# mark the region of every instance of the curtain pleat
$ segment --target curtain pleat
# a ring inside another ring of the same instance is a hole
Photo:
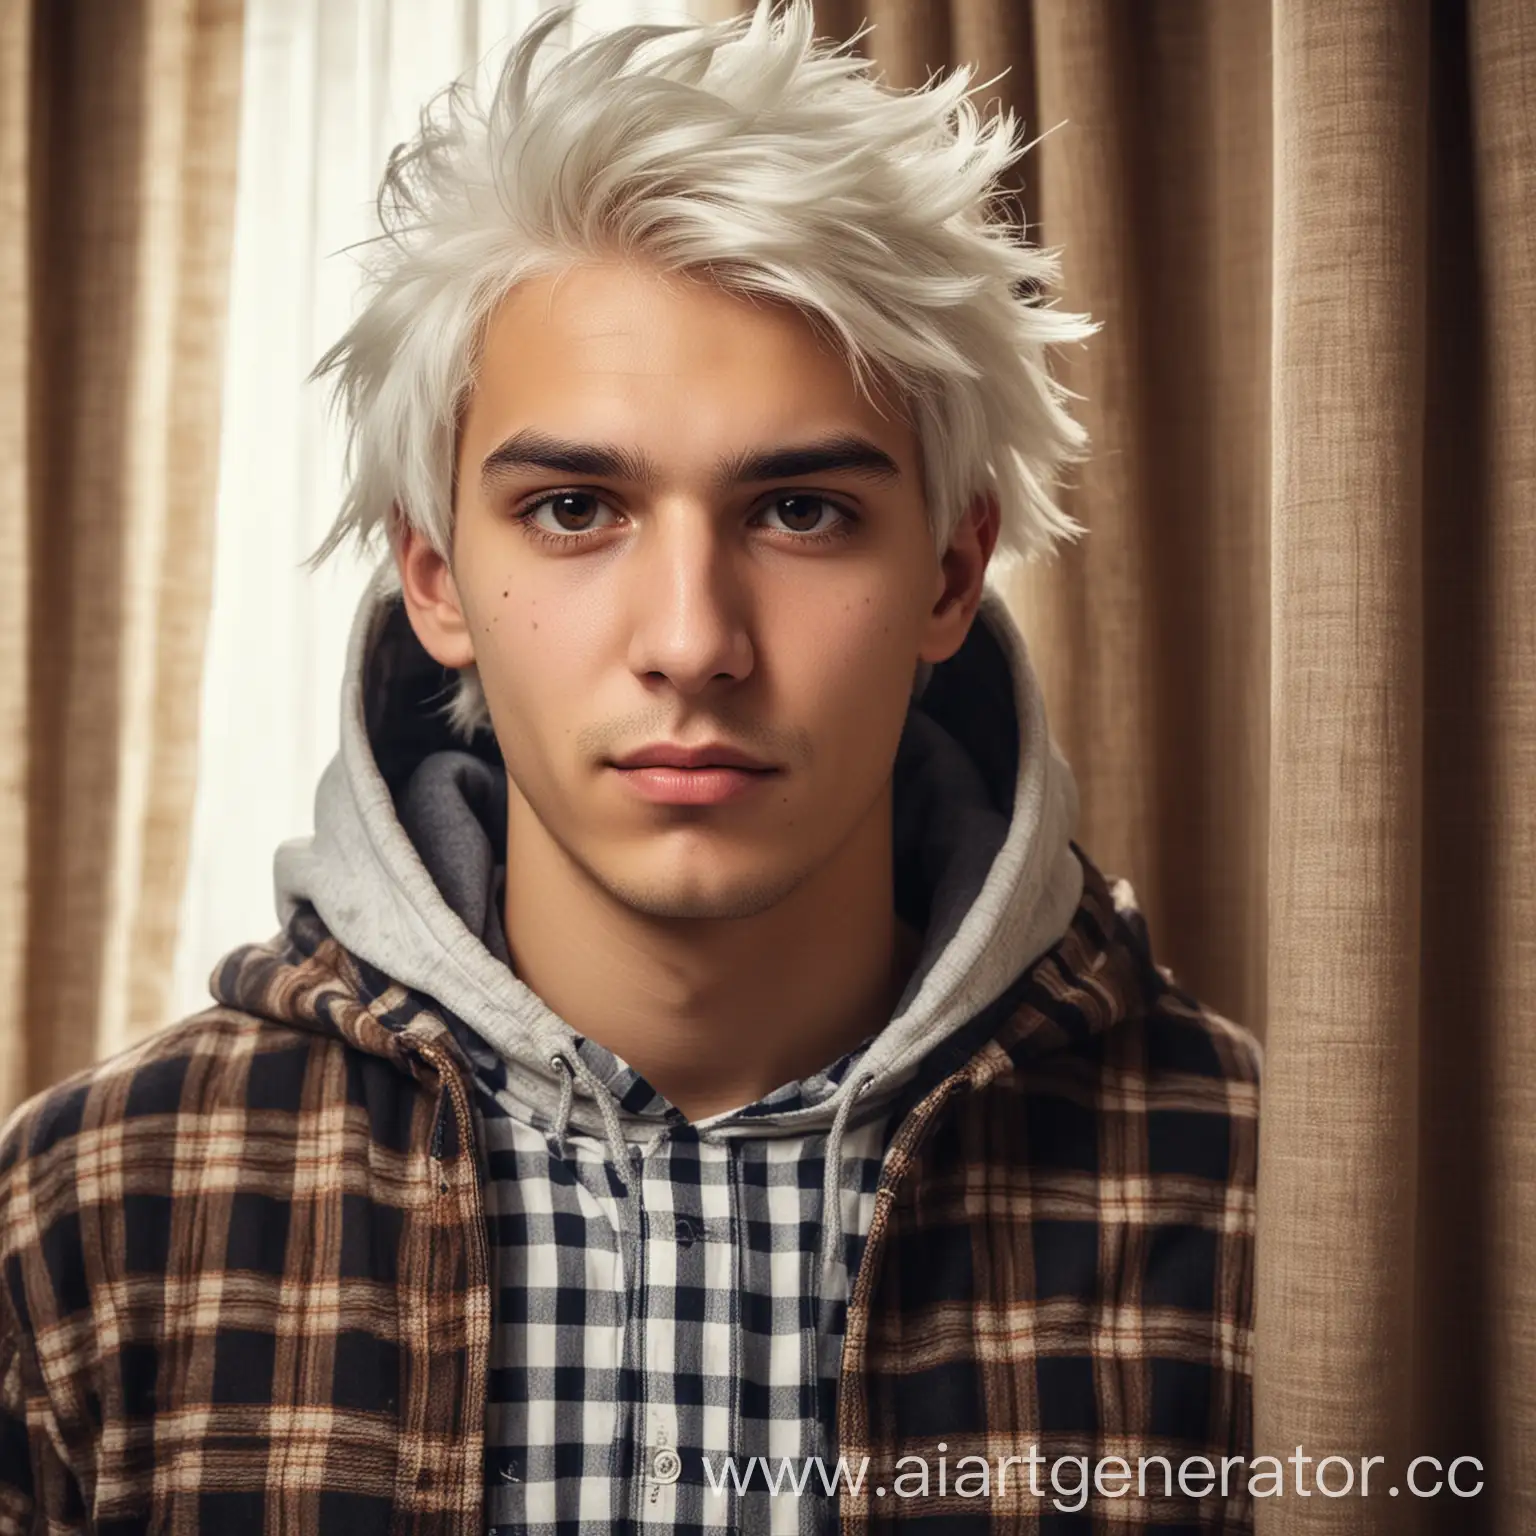
[[[1423,837],[1424,645],[1423,579],[1428,32],[1426,10],[1383,0],[1275,8],[1275,232],[1273,404],[1269,970],[1271,1008],[1261,1145],[1258,1356],[1267,1374],[1256,1402],[1256,1441],[1271,1454],[1385,1455],[1395,1467],[1412,1458],[1416,1142],[1423,1019],[1419,987]],[[1270,1518],[1268,1530],[1399,1531],[1421,1513],[1350,1499]]]
[[[1464,1026],[1462,996],[1472,1001],[1476,1047],[1459,1074],[1475,1081],[1479,1114],[1449,1131],[1479,1142],[1486,1158],[1475,1193],[1467,1184],[1443,1190],[1445,1204],[1462,1192],[1483,1203],[1489,1220],[1471,1239],[1486,1250],[1486,1279],[1476,1299],[1488,1388],[1481,1396],[1501,1531],[1536,1528],[1536,1021],[1536,204],[1536,11],[1524,0],[1470,0],[1466,23],[1473,150],[1474,232],[1482,279],[1479,333],[1485,343],[1486,414],[1479,437],[1454,456],[1469,471],[1470,495],[1451,482],[1438,512],[1448,526],[1446,543],[1468,539],[1480,556],[1459,617],[1477,636],[1476,672],[1457,670],[1446,682],[1472,688],[1479,708],[1468,720],[1464,738],[1478,772],[1457,785],[1456,816],[1469,801],[1479,864],[1474,879],[1461,887],[1486,917],[1459,970],[1465,991],[1447,985],[1436,1021],[1453,1039]],[[1447,1297],[1447,1316],[1465,1315],[1466,1298]],[[1456,453],[1450,433],[1438,436],[1439,452]]]
[[[0,422],[9,446],[0,497],[8,540],[1,709],[9,729],[0,740],[0,815],[24,829],[0,848],[0,1089],[8,1104],[163,1024],[195,776],[196,719],[208,590],[240,59],[239,0],[37,0],[3,8],[0,196],[13,214],[0,238],[0,307],[5,365]]]
[[[27,480],[28,447],[27,378],[31,350],[29,337],[27,228],[31,198],[28,182],[28,74],[31,49],[31,14],[29,6],[0,7],[0,540],[7,551],[25,551],[29,540]],[[25,558],[0,559],[0,1114],[23,1098],[30,1082],[25,1042],[28,785],[29,753],[27,744],[30,588]]]

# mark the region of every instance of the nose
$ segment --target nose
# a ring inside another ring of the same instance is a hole
[[[653,680],[664,679],[683,695],[697,695],[713,685],[741,681],[751,672],[754,660],[749,623],[749,598],[738,568],[707,507],[692,507],[653,517],[632,569],[630,665],[637,676]]]

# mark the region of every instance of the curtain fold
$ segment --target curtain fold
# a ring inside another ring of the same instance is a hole
[[[163,1023],[194,783],[198,686],[207,606],[240,60],[240,0],[19,0],[0,15],[0,338],[0,512],[7,541],[0,642],[0,1104],[8,1105]]]
[[[1272,1007],[1261,1145],[1260,1360],[1269,1370],[1255,1414],[1259,1442],[1278,1453],[1315,1445],[1319,1454],[1382,1454],[1401,1467],[1415,1455],[1412,1388],[1421,1038],[1436,1022],[1420,1009],[1424,825],[1437,811],[1424,797],[1425,624],[1422,559],[1425,489],[1428,10],[1383,0],[1354,0],[1349,6],[1276,7],[1274,401],[1269,982]],[[1306,1529],[1410,1530],[1397,1509],[1321,1502]]]
[[[1433,321],[1436,331],[1455,328],[1444,345],[1485,345],[1472,397],[1482,407],[1476,432],[1458,441],[1458,411],[1466,409],[1450,382],[1436,396],[1451,428],[1433,434],[1444,465],[1434,569],[1452,573],[1457,627],[1449,637],[1475,649],[1443,669],[1440,699],[1449,703],[1449,827],[1466,834],[1449,853],[1444,878],[1430,886],[1441,907],[1467,900],[1464,955],[1443,949],[1435,1017],[1449,1054],[1465,1030],[1465,1055],[1446,1074],[1475,1099],[1470,1112],[1433,1139],[1428,1160],[1454,1141],[1471,1139],[1483,1151],[1483,1176],[1477,1186],[1442,1182],[1439,1205],[1462,1216],[1458,1192],[1487,1212],[1487,1225],[1445,1238],[1481,1254],[1476,1360],[1487,1386],[1441,1408],[1484,1427],[1503,1530],[1536,1526],[1536,1146],[1536,610],[1536,216],[1531,195],[1536,159],[1536,17],[1525,0],[1470,0],[1465,29],[1448,28],[1470,55],[1457,94],[1469,99],[1473,153],[1469,175],[1446,171],[1453,197],[1473,200],[1469,259],[1482,279],[1456,288],[1461,311]],[[1452,1286],[1431,1326],[1443,1337],[1444,1319],[1464,1312],[1467,1294]]]
[[[1064,497],[1089,536],[1009,586],[1083,800],[1079,840],[1138,889],[1160,956],[1187,988],[1266,1039],[1255,1372],[1258,1451],[1309,1455],[1479,1457],[1487,1487],[1477,1499],[1390,1497],[1379,1473],[1371,1497],[1259,1499],[1261,1533],[1514,1533],[1536,1528],[1536,595],[1536,10],[1522,0],[1032,0],[816,0],[819,31],[846,38],[867,17],[876,27],[860,44],[897,87],[966,61],[1022,119],[1033,148],[1018,176],[1031,235],[1063,253],[1062,307],[1092,312],[1104,331],[1059,361],[1095,445]],[[716,17],[741,6],[695,0]]]
[[[14,6],[0,12],[0,538],[9,552],[25,548],[28,539],[26,370],[28,357],[27,250],[25,234],[30,200],[27,179],[27,81],[31,42],[31,16],[29,7]],[[25,559],[0,559],[0,1115],[19,1100],[29,1079],[24,1037],[26,991],[27,755],[29,590]]]

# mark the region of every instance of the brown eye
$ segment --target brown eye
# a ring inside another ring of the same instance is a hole
[[[562,493],[546,498],[544,502],[535,505],[549,507],[558,526],[566,531],[575,532],[585,531],[597,516],[598,504],[595,497],[585,493]]]
[[[777,515],[783,527],[789,531],[802,534],[816,534],[834,531],[838,521],[848,522],[848,515],[827,498],[811,494],[779,496],[769,506],[767,510]],[[824,521],[824,515],[829,512],[834,513],[834,519]]]
[[[552,544],[576,544],[585,534],[594,534],[611,525],[596,521],[607,506],[594,492],[551,492],[526,504],[515,515],[516,521],[530,537]]]

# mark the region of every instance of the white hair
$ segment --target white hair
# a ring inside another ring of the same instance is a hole
[[[886,87],[852,49],[867,27],[842,44],[815,38],[810,0],[758,0],[754,12],[711,25],[626,25],[568,50],[534,77],[542,44],[572,16],[570,4],[541,14],[513,47],[487,107],[461,79],[427,104],[416,139],[393,150],[378,195],[382,234],[367,246],[366,306],[314,370],[329,375],[349,432],[343,510],[309,563],[313,569],[350,534],[366,552],[401,519],[450,558],[456,442],[487,320],[517,282],[591,259],[618,258],[709,280],[727,292],[789,302],[840,350],[862,394],[889,383],[919,436],[928,519],[940,555],[974,496],[993,493],[1001,516],[995,561],[1007,569],[1085,531],[1052,499],[1060,466],[1085,457],[1087,435],[1063,403],[1075,396],[1048,373],[1047,347],[1084,340],[1099,326],[1040,297],[1059,277],[1059,261],[1000,213],[1001,174],[1025,152],[1012,111],[981,120],[970,100],[971,65],[908,92]],[[445,712],[465,737],[490,724],[483,689],[469,666]]]

